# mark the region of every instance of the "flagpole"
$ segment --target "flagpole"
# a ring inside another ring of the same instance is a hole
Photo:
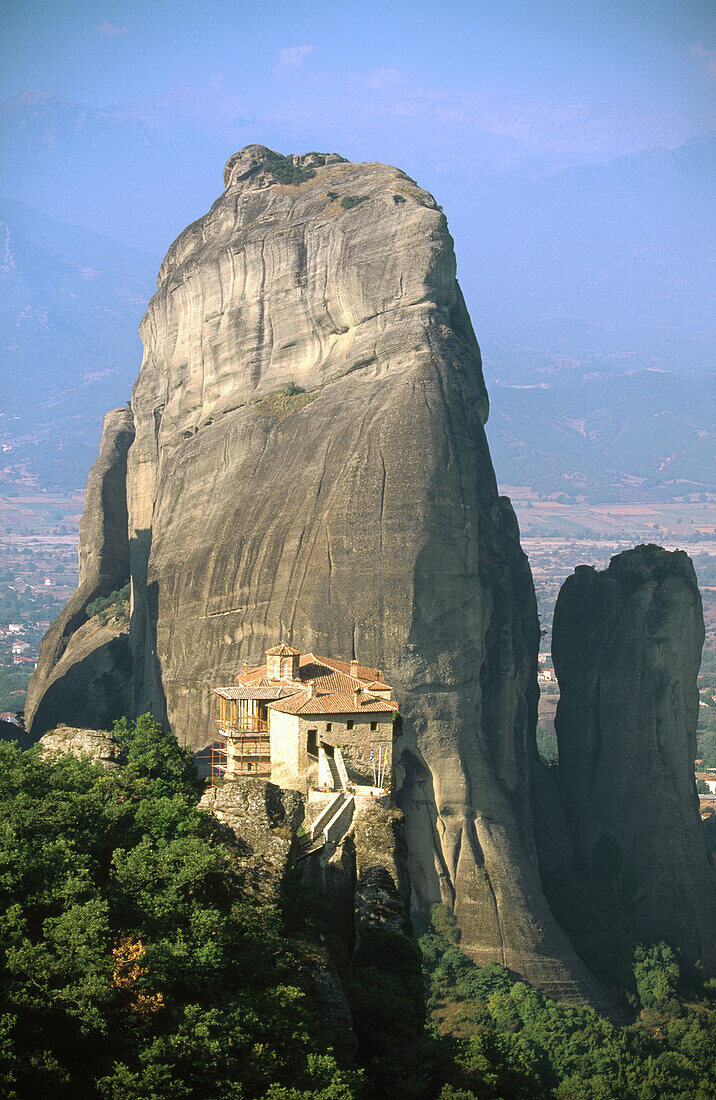
[[[374,787],[376,787],[376,770],[374,752],[373,744],[371,742],[370,759],[372,766],[373,773]]]

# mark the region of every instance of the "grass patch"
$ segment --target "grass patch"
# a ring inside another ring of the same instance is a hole
[[[293,383],[289,384],[270,394],[259,402],[255,409],[255,414],[278,419],[290,415],[304,407],[316,398],[318,393],[308,393]]]
[[[405,196],[395,193],[393,196],[393,200],[395,204],[404,204],[406,201]]]
[[[539,754],[543,762],[548,765],[558,763],[558,744],[555,732],[550,732],[542,725],[538,723],[536,734],[537,746]]]

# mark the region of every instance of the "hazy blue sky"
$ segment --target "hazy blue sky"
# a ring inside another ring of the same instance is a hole
[[[470,0],[365,0],[359,3],[336,0],[221,0],[158,2],[151,0],[62,0],[2,0],[3,47],[0,94],[3,100],[32,87],[98,106],[143,99],[183,86],[217,90],[242,98],[248,111],[264,114],[296,97],[348,90],[358,85],[403,82],[411,87],[464,94],[494,94],[525,100],[551,100],[562,104],[625,103],[686,115],[697,130],[708,124],[716,66],[716,10],[711,0]]]
[[[253,141],[284,152],[337,151],[349,159],[395,163],[438,197],[456,240],[460,278],[479,333],[514,328],[519,319],[578,318],[580,323],[640,328],[645,337],[668,330],[670,354],[687,363],[695,354],[684,338],[706,339],[712,323],[706,307],[713,147],[702,135],[714,128],[716,77],[716,6],[712,0],[366,0],[360,3],[337,0],[173,0],[0,0],[0,102],[14,100],[0,110],[0,193],[62,221],[82,225],[160,257],[183,227],[206,211],[221,190],[221,169],[232,152]],[[32,90],[51,94],[48,100],[22,94]]]
[[[222,168],[231,153],[256,141],[284,153],[333,150],[352,160],[394,163],[432,192],[445,211],[456,245],[459,279],[483,350],[488,378],[521,385],[654,368],[706,373],[713,370],[712,256],[715,156],[716,22],[715,0],[205,0],[0,0],[0,196],[33,209],[6,213],[20,256],[22,232],[38,211],[64,224],[53,228],[37,222],[34,241],[54,252],[27,248],[15,272],[19,313],[7,321],[13,341],[29,300],[44,303],[46,281],[63,253],[66,223],[95,231],[149,255],[136,268],[154,269],[176,235],[208,209],[222,190]],[[141,354],[137,351],[116,356],[117,399],[128,392]],[[78,339],[91,341],[105,314],[83,309]],[[35,365],[58,376],[63,334]],[[126,311],[126,326],[133,333],[146,304],[147,288]],[[89,271],[111,265],[112,245],[101,241]],[[57,309],[85,300],[63,292]],[[45,333],[40,306],[39,349]]]

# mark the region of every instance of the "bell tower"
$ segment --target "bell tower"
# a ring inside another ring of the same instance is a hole
[[[281,644],[266,651],[267,678],[275,680],[299,680],[300,652],[285,644]]]

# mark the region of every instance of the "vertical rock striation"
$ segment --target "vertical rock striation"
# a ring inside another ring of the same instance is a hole
[[[133,708],[166,720],[182,742],[200,749],[210,738],[210,686],[231,681],[243,660],[258,664],[264,650],[282,639],[304,650],[367,661],[384,669],[400,701],[404,727],[396,749],[398,801],[405,813],[414,914],[423,919],[434,901],[451,905],[461,926],[463,947],[480,962],[496,959],[536,983],[587,984],[588,977],[551,915],[541,891],[533,834],[531,771],[535,758],[537,615],[532,579],[510,502],[499,497],[484,432],[488,409],[479,351],[458,283],[453,245],[444,216],[433,198],[395,167],[349,163],[335,155],[280,156],[261,146],[250,146],[229,159],[224,192],[206,215],[183,232],[167,253],[141,331],[145,352],[132,403],[137,434],[128,456],[127,493],[133,604],[130,637],[134,661]]]
[[[687,960],[701,960],[710,971],[716,967],[716,877],[701,827],[694,776],[699,698],[697,680],[704,635],[702,606],[692,562],[683,551],[668,552],[657,546],[642,546],[614,557],[603,573],[581,565],[563,585],[556,606],[553,629],[553,656],[561,694],[556,720],[562,786],[579,862],[602,881],[614,881],[635,895],[639,925],[646,939],[662,939],[682,949]]]
[[[134,437],[133,416],[128,408],[118,408],[106,413],[98,457],[90,471],[86,488],[84,509],[79,526],[79,586],[42,640],[37,666],[29,682],[25,714],[26,725],[35,739],[60,721],[80,727],[111,726],[114,719],[127,712],[131,703],[131,662],[126,635],[112,626],[88,620],[86,610],[88,603],[119,589],[129,581],[129,549],[126,495],[127,454]]]

